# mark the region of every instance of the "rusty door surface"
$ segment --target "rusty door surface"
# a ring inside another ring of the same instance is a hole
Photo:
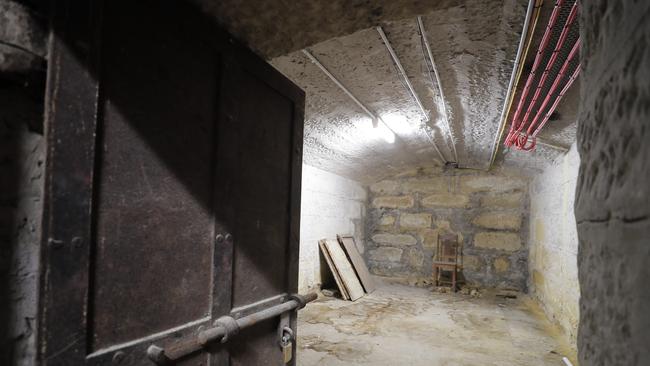
[[[152,345],[170,347],[213,325],[214,320],[226,314],[236,319],[287,301],[297,288],[300,189],[304,93],[258,57],[216,27],[196,9],[180,1],[117,1],[103,2],[64,1],[56,3],[48,80],[47,124],[48,154],[42,261],[43,267],[39,330],[40,362],[44,365],[152,365],[145,352]],[[295,310],[248,327],[225,344],[211,344],[175,363],[183,365],[284,365],[278,330],[285,325],[295,330]]]

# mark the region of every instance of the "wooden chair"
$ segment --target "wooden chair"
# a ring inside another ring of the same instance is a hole
[[[436,285],[439,286],[443,283],[451,284],[453,290],[457,291],[457,275],[458,271],[462,270],[462,252],[459,247],[458,236],[459,235],[446,233],[447,234],[439,234],[437,243],[437,247],[435,257],[433,261],[433,272],[436,279]],[[451,272],[451,281],[443,279],[442,272],[447,271]]]

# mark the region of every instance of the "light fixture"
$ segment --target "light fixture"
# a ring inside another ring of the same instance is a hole
[[[416,125],[409,122],[409,120],[406,115],[396,112],[392,112],[390,113],[382,114],[381,119],[391,131],[400,135],[401,136],[409,136],[414,134],[418,131]],[[421,121],[418,125],[422,123]]]
[[[395,135],[382,119],[376,119],[372,121],[372,130],[375,136],[380,137],[388,143],[394,143],[395,139]]]

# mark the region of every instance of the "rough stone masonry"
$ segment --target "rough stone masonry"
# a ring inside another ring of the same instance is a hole
[[[462,247],[463,275],[469,284],[481,286],[526,290],[527,270],[527,232],[520,229],[527,226],[527,197],[528,181],[525,177],[503,174],[493,174],[468,170],[444,172],[437,168],[412,170],[378,182],[369,186],[369,205],[366,226],[368,251],[366,255],[371,271],[377,275],[401,278],[417,284],[427,284],[432,282],[432,262],[436,248],[438,235],[445,232],[458,234]]]
[[[44,139],[42,133],[45,59],[46,55],[46,31],[44,24],[46,20],[26,6],[11,0],[0,0],[0,365],[35,365],[36,339],[35,333],[37,309],[38,276],[45,150]]]
[[[650,365],[650,191],[650,23],[647,16],[650,12],[650,1],[599,1],[583,1],[580,13],[581,35],[581,67],[583,76],[577,146],[580,156],[580,170],[576,193],[575,212],[579,242],[578,257],[578,270],[580,286],[580,326],[578,332],[579,361],[581,365]]]

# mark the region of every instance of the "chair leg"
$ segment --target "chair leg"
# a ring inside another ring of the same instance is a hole
[[[457,271],[456,267],[453,268],[452,279],[452,287],[454,292],[456,292],[457,288],[456,283],[456,277]]]

